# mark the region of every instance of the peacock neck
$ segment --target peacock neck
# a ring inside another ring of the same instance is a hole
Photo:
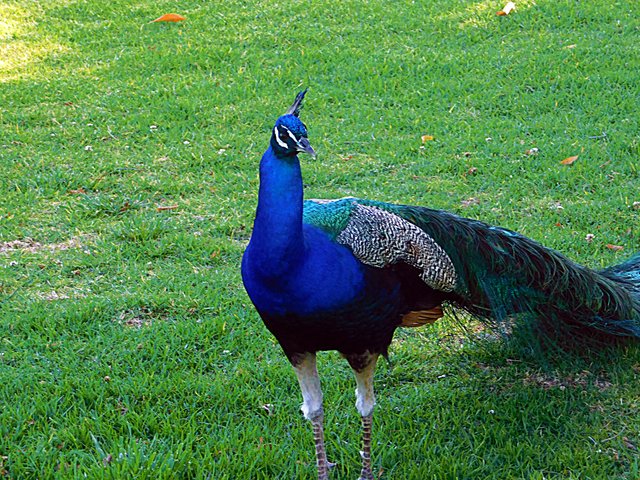
[[[287,272],[299,261],[303,253],[302,221],[303,203],[303,188],[300,164],[297,156],[285,158],[277,157],[270,146],[263,156],[260,165],[260,183],[257,208],[251,242],[252,262],[263,276],[278,276]]]

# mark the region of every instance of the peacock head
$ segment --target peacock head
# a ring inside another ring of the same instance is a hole
[[[309,154],[315,158],[316,154],[309,142],[306,126],[299,118],[299,113],[302,106],[302,101],[307,91],[306,89],[298,94],[294,102],[284,115],[278,118],[273,129],[271,140],[271,146],[276,156],[286,158],[293,158],[300,152]]]

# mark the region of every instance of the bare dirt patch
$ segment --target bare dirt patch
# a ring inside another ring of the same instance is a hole
[[[62,242],[46,244],[41,243],[29,237],[0,243],[0,253],[9,253],[17,251],[20,251],[28,253],[36,253],[42,251],[51,251],[49,252],[61,251],[78,248],[81,248],[85,242],[92,237],[88,235],[83,235],[79,236],[76,236]]]
[[[116,319],[117,323],[126,327],[139,329],[139,328],[151,326],[154,318],[153,312],[147,308],[138,308],[140,309],[129,310],[121,312]]]
[[[583,371],[573,376],[567,376],[563,377],[550,375],[544,375],[540,373],[532,374],[528,375],[524,380],[524,385],[534,385],[545,390],[556,389],[564,390],[568,388],[584,388],[591,384],[601,391],[603,391],[611,387],[613,383],[602,377],[593,375],[591,372]]]

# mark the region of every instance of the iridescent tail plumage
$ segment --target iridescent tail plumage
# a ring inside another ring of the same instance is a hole
[[[515,232],[441,211],[417,207],[387,205],[389,210],[419,226],[445,250],[455,266],[458,281],[451,304],[470,313],[481,320],[490,322],[535,325],[536,329],[563,342],[572,339],[578,342],[595,339],[606,344],[624,338],[640,338],[640,254],[623,263],[600,271],[596,271],[575,263],[559,253]]]

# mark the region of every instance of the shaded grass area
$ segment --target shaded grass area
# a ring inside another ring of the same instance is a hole
[[[636,2],[518,2],[517,12],[503,19],[494,16],[501,4],[465,1],[337,3],[180,3],[185,23],[168,25],[146,23],[178,7],[168,2],[92,2],[68,0],[44,3],[13,1],[2,4],[0,95],[0,294],[0,474],[11,478],[86,477],[129,478],[310,478],[314,471],[310,430],[298,413],[299,391],[286,360],[255,314],[240,284],[239,261],[250,232],[258,185],[257,164],[273,122],[302,86],[311,86],[303,115],[319,158],[303,165],[308,197],[358,196],[441,208],[515,229],[594,268],[610,264],[639,249],[638,225],[640,130],[638,120],[640,10]],[[638,478],[639,353],[634,347],[588,360],[559,359],[545,370],[519,346],[468,337],[447,319],[431,330],[400,332],[392,348],[393,369],[381,366],[377,382],[379,401],[374,434],[374,463],[383,478]],[[355,478],[358,472],[359,424],[353,405],[351,373],[335,353],[322,355],[329,452],[338,465],[334,478]],[[571,168],[558,163],[569,155],[581,156]],[[607,243],[625,247],[620,253],[606,249]],[[424,133],[436,138],[422,143]]]

